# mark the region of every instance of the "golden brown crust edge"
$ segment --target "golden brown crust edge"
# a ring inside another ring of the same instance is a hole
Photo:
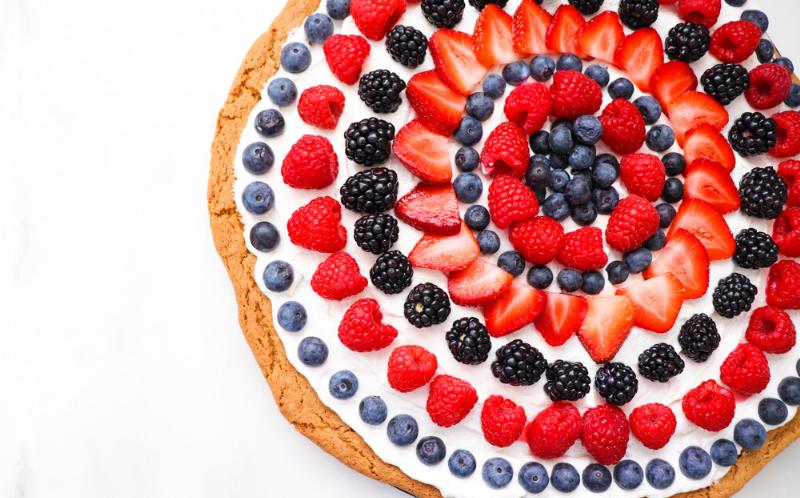
[[[319,6],[319,0],[290,0],[268,30],[257,39],[245,57],[218,118],[211,154],[211,164],[208,191],[208,204],[211,227],[216,248],[226,267],[237,298],[240,324],[246,339],[271,389],[281,413],[298,431],[345,464],[367,476],[396,487],[422,498],[441,498],[441,493],[432,486],[413,480],[396,467],[383,462],[362,439],[330,409],[324,405],[306,380],[287,360],[286,352],[273,326],[270,300],[259,290],[253,275],[256,258],[247,249],[243,235],[244,228],[237,210],[233,193],[235,156],[240,137],[251,111],[261,99],[260,93],[269,77],[278,70],[280,49],[290,30],[297,26]],[[679,495],[674,498],[718,498],[732,496],[768,462],[800,436],[800,415],[788,424],[769,433],[768,443],[758,451],[744,455],[722,480],[711,487]]]

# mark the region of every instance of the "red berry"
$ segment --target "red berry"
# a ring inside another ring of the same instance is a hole
[[[513,17],[512,27],[513,47],[516,53],[527,55],[540,54],[547,53],[546,38],[547,32],[551,22],[552,16],[542,7],[532,0],[523,0],[515,13]]]
[[[520,127],[510,122],[506,122],[499,125],[491,132],[484,145],[481,154],[481,162],[484,173],[490,176],[497,174],[509,174],[518,178],[522,177],[527,170],[529,157],[529,147],[525,133]]]
[[[772,63],[767,63],[756,67],[750,71],[750,86],[745,92],[745,97],[752,107],[759,110],[768,109],[776,106],[780,104],[788,97],[792,84],[792,80],[791,75],[788,69],[781,65]]]
[[[622,252],[629,252],[639,247],[659,229],[659,216],[654,207],[645,199],[636,195],[631,195],[620,201],[617,207],[612,213],[609,219],[606,230],[606,240],[611,247]]]
[[[538,414],[528,425],[525,431],[525,436],[532,454],[537,457],[547,459],[562,457],[581,435],[582,426],[580,413],[572,404],[565,402],[560,402],[552,405]]]
[[[485,439],[491,444],[500,447],[508,447],[519,439],[525,427],[526,417],[524,409],[512,401],[501,396],[492,395],[484,403],[481,415],[481,425]]]
[[[350,7],[350,12],[357,27],[367,38],[374,40],[381,40],[386,34],[397,22],[405,12],[406,8],[406,0],[351,0]]]
[[[357,35],[347,35],[335,34],[327,39],[323,45],[323,49],[329,68],[336,78],[345,83],[351,85],[357,82],[360,76],[362,68],[370,53],[370,44],[364,37]]]
[[[791,319],[787,313],[779,309],[768,306],[764,306],[755,310],[752,314],[746,333],[746,338],[748,342],[757,347],[766,353],[777,354],[783,354],[788,352],[796,345],[796,329]]]
[[[452,272],[448,277],[448,291],[453,302],[463,306],[482,306],[491,304],[501,298],[509,292],[513,279],[512,275],[493,264],[477,257],[469,266],[461,270]]]
[[[539,206],[535,194],[520,180],[510,175],[500,175],[493,180],[489,188],[488,197],[488,207],[492,220],[498,228],[504,229],[509,227],[512,223],[532,218],[538,214]]]
[[[563,4],[558,7],[554,13],[546,34],[546,43],[548,50],[540,53],[568,53],[579,54],[580,50],[578,33],[585,23],[584,18],[578,10],[572,5]]]
[[[578,34],[581,52],[587,56],[613,63],[615,58],[615,53],[624,40],[625,34],[619,15],[615,12],[608,10],[600,13],[582,26]]]
[[[664,45],[660,34],[654,28],[641,28],[625,37],[615,53],[614,64],[622,70],[636,85],[643,92],[650,92],[650,81],[656,72],[664,63]]]
[[[722,382],[738,393],[745,395],[757,394],[766,388],[770,379],[769,363],[763,352],[758,348],[751,344],[744,343],[739,345],[724,361],[720,369]]]
[[[638,407],[631,412],[629,421],[633,435],[645,446],[650,449],[657,450],[663,448],[670,440],[676,429],[677,423],[675,415],[669,407],[659,403],[652,403]]]
[[[354,258],[345,252],[339,252],[331,255],[319,265],[311,280],[311,287],[320,296],[327,299],[340,300],[359,293],[364,290],[368,283],[367,279],[361,275],[359,267]]]
[[[480,253],[480,248],[473,233],[467,226],[462,224],[459,233],[455,235],[433,235],[425,234],[416,244],[407,257],[414,267],[433,269],[448,273],[453,272],[467,268],[477,260]]]
[[[345,104],[345,96],[340,90],[332,86],[324,85],[319,85],[304,90],[299,99],[297,109],[302,120],[309,125],[324,129],[335,129],[338,123],[339,118],[343,112]]]
[[[321,252],[334,253],[344,248],[347,242],[347,231],[341,224],[341,206],[335,199],[326,196],[315,198],[307,204],[297,209],[291,216],[287,224],[287,232],[292,243],[304,248]]]
[[[425,385],[433,378],[438,366],[436,356],[422,347],[414,345],[397,347],[391,354],[388,361],[388,382],[393,389],[404,393],[413,391]]]
[[[595,270],[604,267],[608,261],[608,257],[604,251],[602,231],[596,227],[585,227],[566,234],[563,240],[563,244],[557,255],[557,261],[567,267],[583,271]]]
[[[796,207],[790,207],[783,211],[774,222],[772,238],[779,248],[781,253],[788,257],[800,257],[800,208]]]
[[[543,216],[538,216],[527,220],[514,223],[509,231],[509,239],[512,245],[522,256],[528,262],[538,265],[545,265],[551,262],[555,258],[563,243],[564,229],[562,225],[551,218]]]
[[[770,268],[766,293],[767,303],[771,306],[781,309],[800,309],[800,279],[800,264],[791,260],[783,260],[774,265]]]
[[[390,345],[397,336],[397,331],[394,327],[382,323],[383,316],[377,301],[369,298],[364,298],[353,303],[344,315],[338,329],[338,336],[343,345],[352,351],[361,352],[368,352],[382,349]]]
[[[426,408],[432,421],[439,426],[447,428],[457,424],[467,416],[478,400],[477,392],[470,384],[460,379],[447,375],[438,375],[431,382]]]
[[[516,61],[518,57],[513,48],[512,23],[512,17],[497,5],[489,3],[481,12],[475,24],[473,32],[473,50],[480,63],[487,67],[491,67]]]
[[[721,11],[721,0],[679,0],[678,5],[678,14],[681,19],[697,24],[701,24],[709,28],[716,24]]]
[[[688,420],[703,429],[713,432],[721,431],[730,425],[735,413],[736,403],[733,393],[729,390],[722,387],[713,380],[707,380],[687,393],[684,397],[682,403],[682,408]]]
[[[284,181],[289,187],[307,189],[321,189],[329,186],[335,180],[338,173],[338,159],[330,142],[325,138],[320,136],[304,135],[292,147],[282,163],[281,172]]]
[[[723,62],[738,63],[743,61],[752,55],[757,48],[762,35],[761,29],[755,24],[749,21],[740,20],[729,22],[721,26],[713,33],[710,44],[710,53]]]
[[[800,153],[800,112],[794,111],[783,111],[772,116],[777,125],[777,142],[775,146],[769,150],[769,154],[777,158],[782,158],[794,156]]]
[[[623,156],[620,165],[620,177],[625,186],[631,194],[635,194],[643,197],[652,202],[657,201],[661,195],[666,181],[666,175],[664,166],[661,160],[657,156],[649,154],[636,153]]]
[[[556,72],[550,90],[552,97],[551,114],[557,118],[575,119],[580,116],[595,114],[600,108],[602,104],[602,91],[598,83],[580,72],[572,70],[564,70]]]
[[[583,416],[581,440],[586,450],[602,465],[612,465],[618,463],[625,455],[630,434],[630,429],[628,421],[623,411],[617,407],[610,405],[603,405],[586,410]]]
[[[636,106],[624,99],[616,99],[607,105],[599,119],[603,127],[603,141],[615,152],[619,154],[629,154],[637,151],[641,148],[645,141],[646,134],[644,118]]]
[[[787,198],[787,206],[800,207],[800,161],[794,160],[787,160],[779,164],[778,171],[778,175],[783,179],[787,186],[788,193]]]
[[[616,355],[628,337],[634,325],[635,309],[631,300],[625,296],[616,296],[605,295],[601,296],[588,296],[586,300],[587,304],[585,316],[578,332],[578,337],[584,347],[594,361],[599,364],[611,361]]]
[[[443,82],[434,70],[417,73],[409,80],[406,93],[410,105],[415,112],[419,121],[423,123],[426,128],[438,134],[448,137],[453,134],[461,120],[467,98],[453,90]]]
[[[505,102],[504,111],[507,118],[520,127],[529,135],[541,129],[548,117],[551,106],[551,96],[548,87],[541,83],[527,83],[516,88],[510,93]]]
[[[473,37],[466,33],[450,29],[439,29],[430,37],[429,48],[437,73],[441,80],[453,90],[465,96],[470,95],[475,87],[483,80],[487,73],[487,68],[481,64],[473,50]]]

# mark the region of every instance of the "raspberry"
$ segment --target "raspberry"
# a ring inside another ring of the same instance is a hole
[[[470,384],[460,379],[447,375],[438,375],[431,382],[426,408],[432,421],[442,427],[450,427],[457,424],[467,416],[477,402],[478,398],[476,391]]]
[[[603,246],[603,238],[602,231],[596,227],[584,227],[564,235],[563,244],[557,255],[557,261],[569,268],[573,268],[582,271],[596,270],[605,266],[608,261],[608,257],[604,251]]]
[[[745,395],[757,394],[766,388],[770,379],[770,372],[767,358],[761,350],[752,344],[743,343],[736,347],[725,360],[721,366],[720,370],[722,382],[738,393]]]
[[[481,415],[481,425],[485,439],[492,445],[500,447],[508,447],[519,439],[525,427],[526,421],[526,415],[524,409],[516,404],[512,400],[506,399],[501,396],[492,395],[484,403]]]
[[[787,160],[779,164],[778,171],[778,175],[783,179],[787,186],[788,191],[787,200],[787,205],[790,206],[800,207],[800,161],[792,160]]]
[[[657,212],[647,200],[637,195],[630,195],[619,202],[615,210],[611,213],[606,230],[606,240],[611,247],[622,252],[629,252],[638,248],[658,230],[659,224],[659,217]]]
[[[580,436],[582,428],[580,412],[571,404],[566,402],[557,402],[539,413],[528,425],[525,432],[525,437],[531,452],[534,456],[547,459],[562,457]]]
[[[772,238],[779,248],[781,253],[788,257],[800,257],[800,208],[795,207],[785,209],[774,222]]]
[[[602,91],[597,82],[575,70],[563,70],[555,73],[550,91],[552,96],[551,114],[555,117],[573,120],[580,116],[595,114],[600,108],[602,104]]]
[[[791,260],[783,260],[774,265],[770,268],[766,293],[767,304],[780,309],[800,309],[800,292],[796,291],[800,288],[800,264]]]
[[[370,44],[364,37],[357,35],[347,35],[335,34],[327,39],[323,45],[323,49],[329,68],[336,78],[349,85],[355,84],[359,79],[363,65],[370,53]]]
[[[299,99],[297,109],[302,120],[309,125],[324,129],[335,129],[338,123],[339,118],[343,112],[345,104],[345,96],[340,90],[332,86],[324,85],[319,85],[304,90]]]
[[[761,29],[752,22],[740,20],[741,21],[732,21],[722,25],[714,32],[711,38],[710,53],[723,62],[739,63],[745,60],[753,54],[757,48],[762,35]]]
[[[627,100],[623,99],[616,99],[607,105],[599,119],[603,127],[603,141],[615,152],[619,154],[629,154],[638,151],[645,142],[646,134],[644,118],[636,106]]]
[[[755,310],[752,314],[746,333],[746,340],[764,352],[772,354],[783,354],[788,352],[796,345],[796,329],[791,319],[787,313],[779,309],[768,306],[764,306]]]
[[[721,10],[721,0],[679,0],[678,5],[678,14],[681,19],[711,28],[718,20]]]
[[[663,448],[670,440],[676,429],[677,423],[675,415],[669,407],[659,403],[652,403],[638,407],[631,412],[629,421],[633,435],[646,447],[650,449],[657,450]]]
[[[643,197],[652,202],[658,200],[662,193],[666,180],[665,168],[661,160],[656,155],[636,153],[623,156],[620,165],[620,177],[625,186],[631,194],[635,194]]]
[[[528,220],[519,222],[513,224],[509,233],[509,239],[512,245],[522,256],[528,262],[538,265],[545,265],[549,263],[555,258],[563,243],[564,229],[560,223],[546,216],[539,216]]]
[[[522,221],[538,215],[539,207],[536,196],[520,179],[507,175],[500,175],[493,180],[489,188],[488,197],[488,205],[491,218],[497,227],[503,229],[508,228],[514,221]]]
[[[777,125],[777,142],[775,146],[769,150],[769,154],[777,158],[782,158],[794,156],[800,153],[800,112],[794,111],[785,111],[772,116]]]
[[[382,39],[386,34],[397,22],[405,12],[406,8],[406,0],[351,0],[350,7],[350,12],[357,27],[367,38],[378,41]]]
[[[438,366],[436,356],[422,347],[414,345],[397,347],[391,354],[388,361],[388,382],[393,389],[404,393],[413,391],[425,385],[433,378]]]
[[[548,117],[551,107],[551,96],[548,87],[541,83],[530,83],[519,86],[510,93],[505,102],[504,111],[508,120],[520,126],[528,136],[541,129]]]
[[[718,432],[729,426],[734,416],[736,404],[733,392],[721,386],[714,380],[707,380],[687,393],[684,397],[682,403],[682,408],[688,420],[703,429],[713,432]]]
[[[509,174],[519,178],[523,176],[527,170],[529,158],[527,137],[522,129],[513,123],[506,122],[499,125],[492,131],[483,147],[481,154],[481,162],[484,173],[490,176],[496,174]]]
[[[618,463],[625,455],[629,438],[630,429],[628,421],[623,411],[617,407],[610,405],[601,405],[587,410],[583,415],[581,440],[586,450],[602,465],[612,465]]]
[[[397,330],[392,326],[381,323],[383,316],[377,301],[369,298],[364,298],[353,303],[344,315],[338,329],[338,336],[343,345],[355,352],[368,352],[382,349],[390,345],[397,336]]]
[[[307,204],[297,209],[291,216],[287,224],[287,232],[292,243],[304,248],[321,252],[334,253],[344,248],[347,242],[347,231],[341,224],[341,206],[335,199],[326,196],[315,198]]]
[[[788,96],[792,85],[792,80],[790,72],[782,65],[771,63],[767,63],[756,67],[750,71],[750,86],[745,92],[745,96],[747,100],[753,108],[759,110],[768,109],[776,106],[783,102]]]
[[[368,280],[361,275],[357,262],[348,253],[339,252],[331,255],[319,265],[311,280],[311,287],[317,294],[326,299],[339,300],[360,293],[367,286]]]
[[[330,142],[325,137],[310,135],[304,135],[292,147],[282,163],[281,172],[284,183],[294,188],[309,189],[320,189],[329,186],[335,179],[338,174],[338,159]]]

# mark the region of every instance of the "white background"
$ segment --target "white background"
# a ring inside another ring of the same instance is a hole
[[[210,146],[217,114],[245,52],[280,9],[283,0],[193,0],[83,1],[0,0],[0,497],[211,497],[278,497],[343,496],[398,497],[402,494],[350,471],[295,432],[281,416],[239,330],[233,292],[211,242],[205,199]],[[773,462],[739,495],[748,498],[796,496],[800,445],[795,445]],[[770,0],[771,35],[800,63],[796,10],[791,0]]]

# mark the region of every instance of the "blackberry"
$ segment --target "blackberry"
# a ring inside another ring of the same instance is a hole
[[[491,366],[492,373],[500,382],[514,386],[521,386],[532,385],[540,380],[547,367],[547,362],[539,350],[517,338],[496,351],[496,359]]]
[[[569,3],[573,6],[584,15],[590,15],[598,12],[603,3],[604,0],[569,0]]]
[[[659,14],[659,0],[621,0],[619,6],[619,13],[622,23],[634,30],[650,26],[655,22]]]
[[[478,10],[482,11],[488,4],[495,4],[502,9],[507,5],[508,0],[469,0],[469,4]]]
[[[367,166],[371,166],[383,163],[388,159],[391,151],[391,143],[395,135],[394,125],[386,121],[374,117],[352,123],[345,133],[346,156],[355,162]]]
[[[358,246],[362,249],[368,252],[379,255],[389,250],[398,239],[399,234],[398,221],[392,216],[388,214],[378,213],[374,213],[362,217],[356,221],[354,229],[354,238]]]
[[[779,253],[779,249],[770,235],[752,228],[748,228],[740,232],[736,237],[736,250],[734,256],[734,260],[739,267],[753,269],[768,268],[777,262]]]
[[[777,138],[777,127],[776,123],[772,118],[768,118],[759,112],[745,112],[735,121],[729,132],[728,137],[732,147],[735,150],[743,157],[758,155],[765,153],[776,144]]]
[[[595,387],[599,394],[610,404],[618,406],[625,405],[633,399],[638,390],[638,380],[634,371],[631,367],[619,362],[611,362],[600,366],[595,376]]]
[[[679,335],[679,343],[684,354],[691,359],[697,362],[705,362],[718,347],[720,343],[720,337],[715,323],[708,315],[700,313],[694,315],[682,325]]]
[[[731,275],[720,280],[713,293],[713,304],[716,311],[725,318],[733,318],[744,312],[749,311],[755,299],[758,290],[750,281],[747,277],[739,273],[732,273]]]
[[[689,22],[680,23],[671,28],[665,41],[665,52],[670,60],[678,60],[690,63],[698,60],[704,56],[708,51],[710,46],[710,34],[708,28],[702,25]]]
[[[672,378],[682,373],[685,367],[685,363],[671,345],[665,343],[661,343],[653,346],[641,353],[638,359],[638,365],[639,373],[649,380],[663,383],[667,382]]]
[[[396,294],[401,292],[411,284],[413,276],[413,269],[407,257],[397,250],[393,250],[385,253],[378,257],[370,272],[370,279],[375,287],[376,287],[386,294]]]
[[[576,401],[582,398],[588,394],[590,390],[591,380],[588,371],[584,365],[578,362],[570,362],[558,360],[547,367],[546,376],[547,381],[544,387],[546,393],[552,401],[560,401],[565,400],[572,401]]]
[[[465,5],[464,0],[422,0],[421,4],[421,8],[425,18],[432,24],[438,28],[452,28],[461,21]]]
[[[393,170],[385,168],[373,168],[355,174],[347,179],[340,189],[341,202],[346,208],[356,212],[367,213],[377,213],[392,209],[397,198],[398,188],[397,174]]]
[[[407,320],[413,325],[418,328],[423,328],[442,323],[447,319],[451,311],[449,297],[445,291],[432,283],[426,283],[415,286],[409,293],[404,304],[404,314]]]
[[[747,69],[738,64],[730,63],[722,63],[714,66],[706,70],[701,77],[701,81],[705,92],[723,105],[728,105],[746,91],[749,87],[749,75]]]
[[[447,332],[445,337],[449,348],[453,356],[458,362],[469,365],[476,365],[482,363],[487,360],[491,347],[491,340],[487,328],[476,318],[470,317],[468,318],[462,318],[454,322],[451,329]]]
[[[393,113],[398,109],[402,102],[401,93],[406,89],[406,83],[395,73],[388,70],[380,69],[365,74],[360,78],[358,94],[362,101],[371,109],[377,113]]]
[[[397,25],[387,34],[386,41],[387,50],[394,60],[402,65],[413,69],[422,64],[425,60],[428,44],[428,39],[421,31],[409,26]]]
[[[785,183],[777,174],[773,167],[756,167],[744,175],[739,185],[739,194],[741,202],[741,210],[751,216],[766,219],[776,219],[782,211],[787,199],[787,187]]]

